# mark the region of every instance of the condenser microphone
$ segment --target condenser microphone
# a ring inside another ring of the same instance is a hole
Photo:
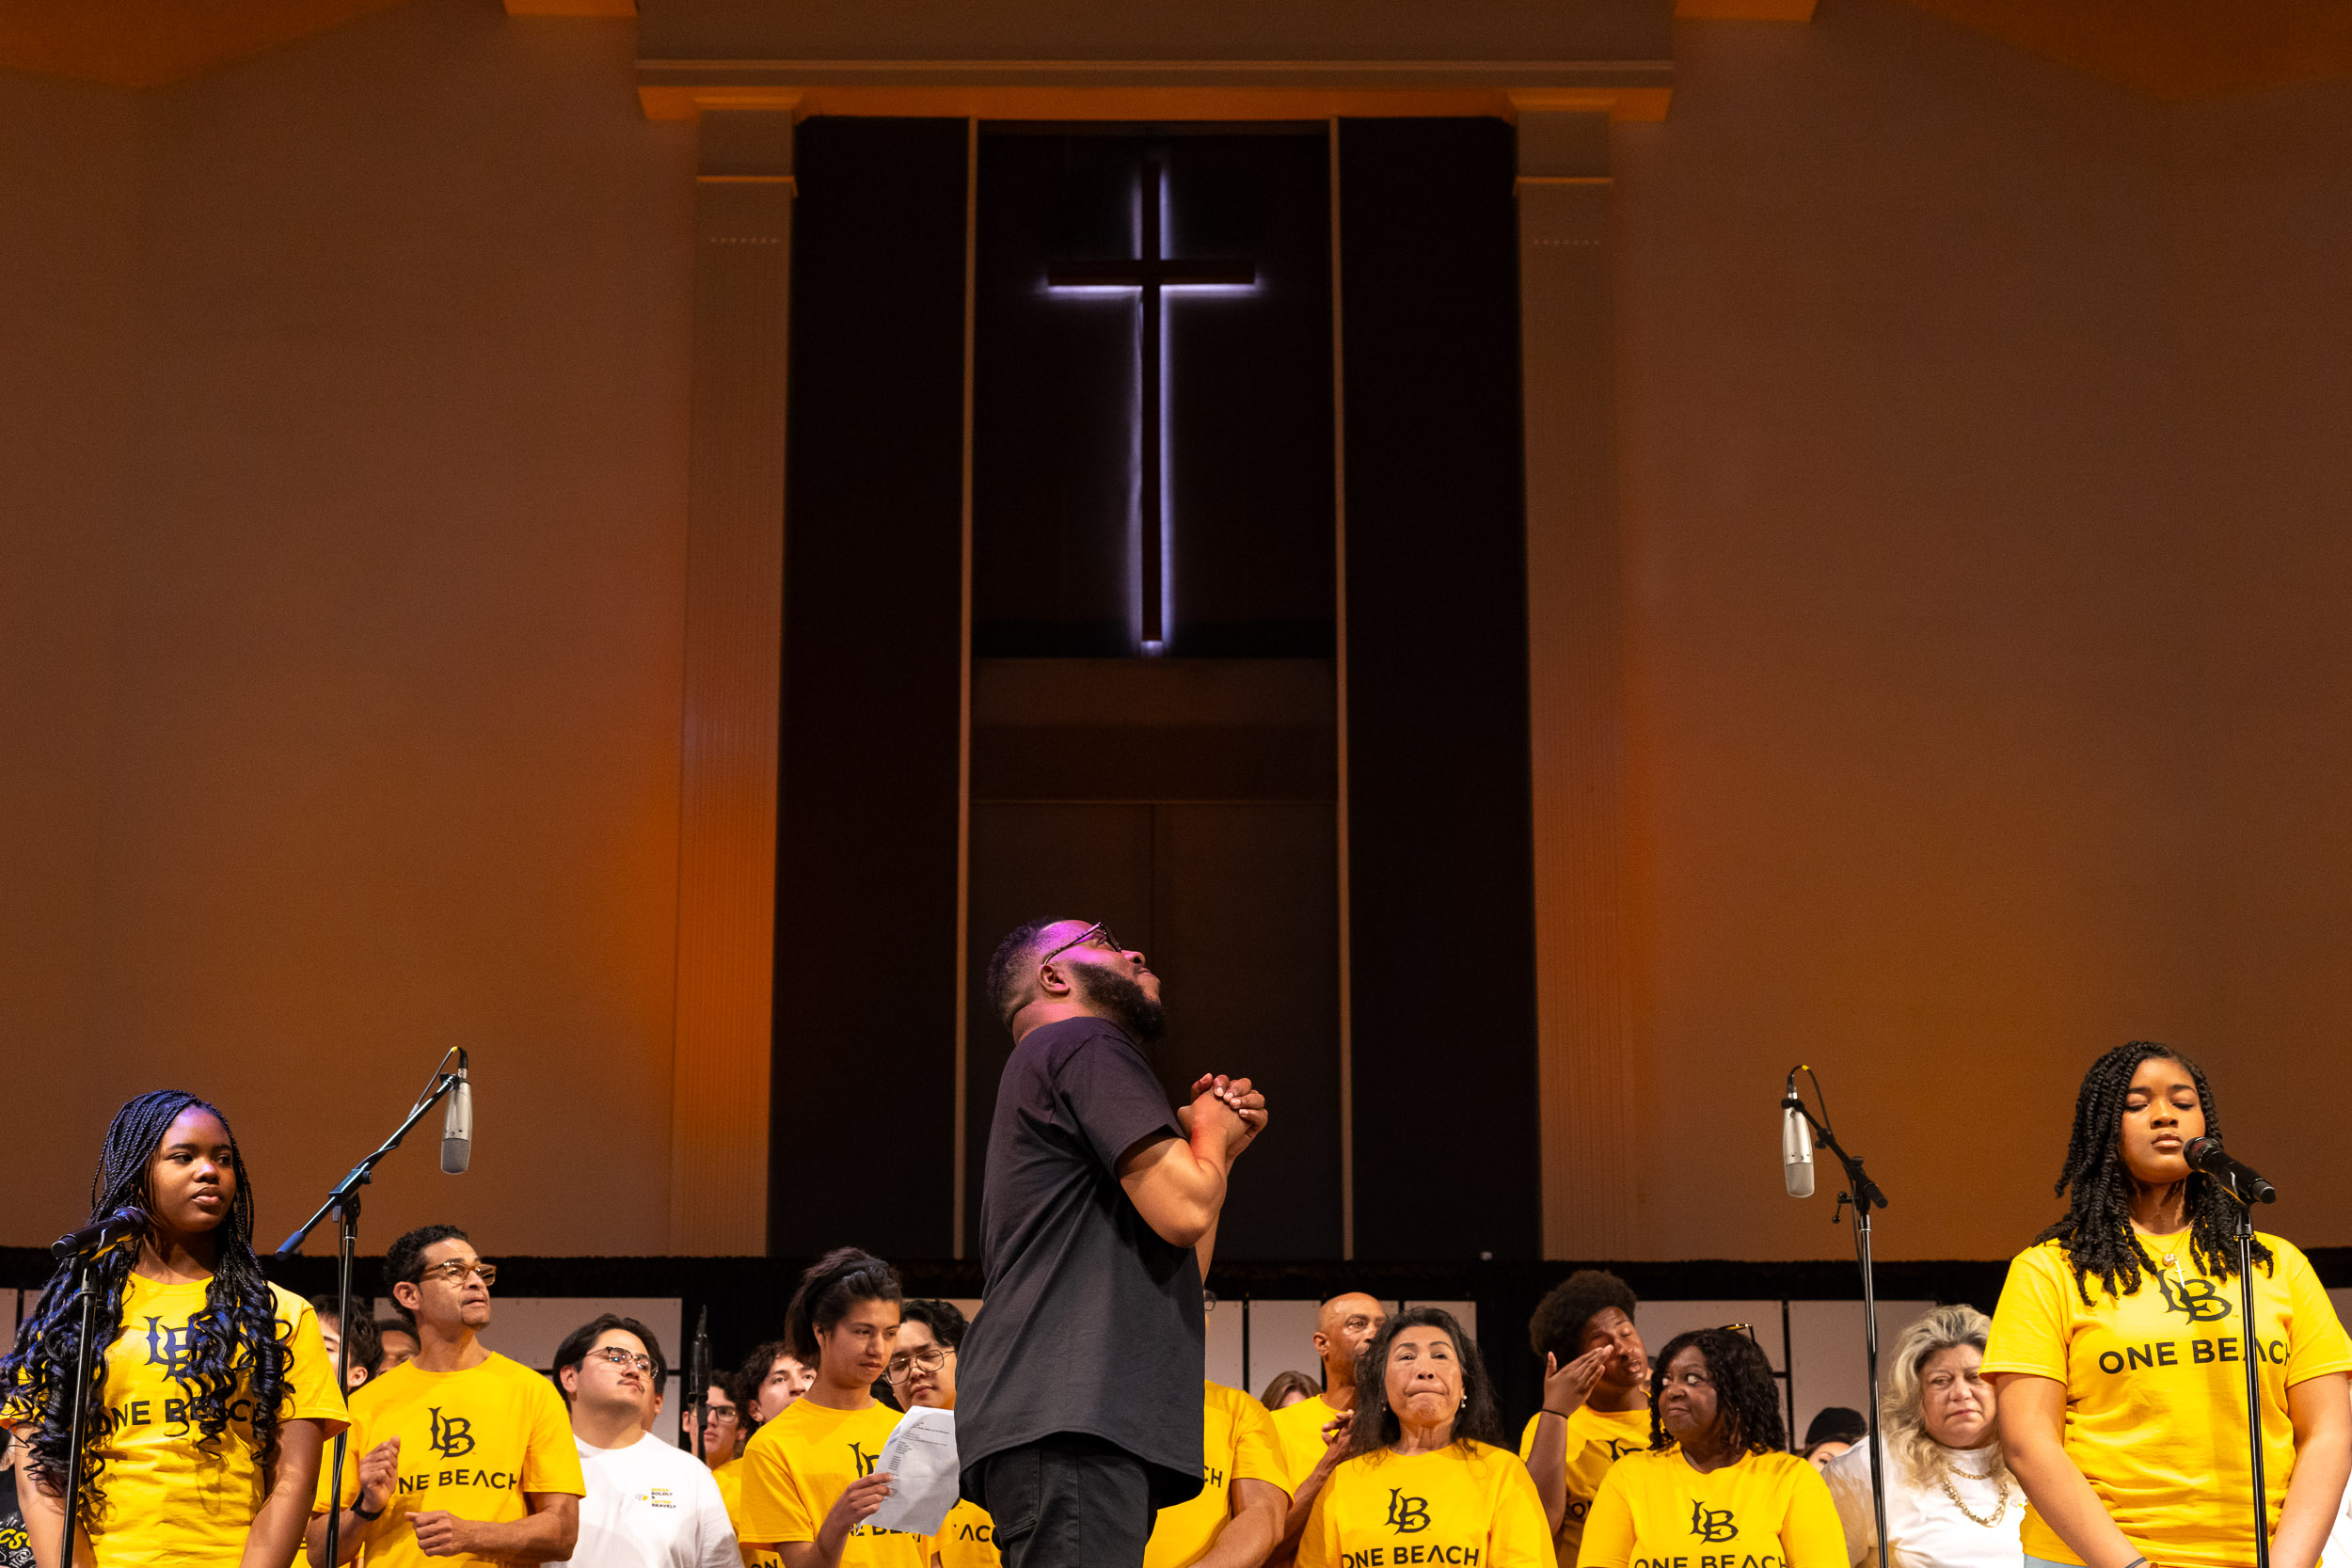
[[[2229,1155],[2218,1137],[2204,1135],[2189,1141],[2183,1151],[2189,1167],[2229,1183],[2241,1196],[2241,1201],[2269,1203],[2277,1199],[2276,1188],[2252,1168]]]
[[[1794,1198],[1807,1198],[1815,1193],[1816,1182],[1811,1131],[1793,1088],[1793,1073],[1790,1089],[1784,1099],[1783,1150],[1785,1182],[1788,1194]]]
[[[143,1234],[148,1226],[148,1214],[136,1206],[124,1206],[102,1221],[59,1238],[51,1248],[53,1258],[61,1260],[74,1257],[96,1258]]]
[[[441,1148],[441,1169],[446,1174],[463,1174],[469,1164],[473,1128],[473,1119],[467,1053],[461,1048],[458,1052],[459,1065],[454,1075],[457,1081],[450,1092],[446,1102]]]

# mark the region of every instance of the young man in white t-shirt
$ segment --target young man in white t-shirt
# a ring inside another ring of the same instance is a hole
[[[709,1472],[694,1456],[647,1432],[648,1411],[655,1410],[665,1370],[657,1339],[647,1327],[634,1320],[607,1314],[573,1333],[558,1352],[554,1374],[567,1404],[586,1483],[577,1544],[568,1562],[585,1568],[739,1568],[741,1561],[721,1494]]]

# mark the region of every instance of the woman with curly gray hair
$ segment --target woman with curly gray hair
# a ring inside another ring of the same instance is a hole
[[[1995,1389],[1979,1373],[1991,1320],[1966,1304],[1939,1307],[1909,1325],[1894,1346],[1881,1402],[1889,1559],[1901,1568],[2016,1568],[2026,1501],[2022,1488],[2006,1465],[1995,1420]],[[1877,1563],[1868,1447],[1859,1443],[1825,1465],[1823,1474],[1837,1505],[1852,1564]]]

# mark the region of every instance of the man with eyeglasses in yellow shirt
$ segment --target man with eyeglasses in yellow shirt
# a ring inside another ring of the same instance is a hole
[[[352,1396],[352,1440],[339,1488],[326,1465],[307,1539],[310,1563],[324,1565],[326,1508],[342,1502],[337,1561],[363,1560],[373,1568],[426,1568],[427,1562],[533,1563],[565,1560],[576,1544],[584,1475],[565,1406],[549,1380],[478,1342],[492,1315],[488,1292],[498,1270],[479,1258],[463,1231],[449,1226],[427,1226],[403,1235],[388,1250],[383,1267],[397,1309],[419,1336],[417,1357],[372,1381]]]

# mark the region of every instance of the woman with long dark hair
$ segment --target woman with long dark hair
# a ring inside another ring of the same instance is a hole
[[[2012,1261],[1985,1351],[1981,1372],[1996,1383],[2002,1448],[2030,1503],[2022,1530],[2026,1561],[2136,1568],[2144,1563],[2243,1568],[2255,1562],[2234,1200],[2217,1180],[2187,1166],[2186,1145],[2221,1129],[2207,1075],[2189,1058],[2165,1045],[2137,1041],[2104,1053],[2083,1078],[2058,1190],[2070,1209]],[[2265,1521],[2273,1568],[2312,1568],[2352,1468],[2352,1418],[2344,1387],[2352,1346],[2304,1255],[2280,1238],[2258,1233],[2251,1246],[2265,1440]]]
[[[873,1397],[872,1387],[885,1373],[898,1328],[903,1293],[897,1273],[882,1259],[847,1246],[825,1255],[805,1272],[787,1307],[785,1339],[790,1353],[818,1374],[804,1394],[754,1434],[744,1452],[739,1540],[747,1546],[778,1554],[787,1568],[929,1568],[930,1554],[917,1534],[875,1529],[867,1522],[889,1495],[890,1475],[877,1470],[883,1447],[899,1416]]]
[[[1345,1563],[1406,1561],[1475,1563],[1484,1568],[1552,1568],[1553,1555],[1545,1510],[1524,1465],[1506,1448],[1492,1388],[1476,1346],[1448,1311],[1434,1307],[1414,1307],[1389,1318],[1357,1363],[1357,1387],[1344,1454],[1318,1493],[1298,1547],[1298,1568],[1340,1568]]]
[[[1787,1432],[1770,1363],[1751,1338],[1732,1328],[1710,1328],[1677,1335],[1661,1351],[1651,1383],[1651,1432],[1649,1450],[1622,1457],[1605,1473],[1591,1507],[1577,1560],[1581,1568],[1626,1568],[1629,1563],[1703,1559],[1721,1564],[1774,1562],[1788,1568],[1847,1568],[1845,1542],[1829,1489],[1812,1465],[1787,1450]]]
[[[94,1357],[83,1411],[82,1482],[73,1561],[101,1568],[151,1563],[213,1568],[282,1568],[293,1560],[308,1518],[324,1439],[345,1423],[344,1406],[311,1309],[300,1297],[265,1280],[252,1248],[254,1201],[237,1144],[219,1110],[188,1092],[154,1091],[128,1101],[111,1120],[92,1189],[92,1224],[131,1204],[150,1217],[138,1245],[117,1247],[92,1265]],[[21,1488],[29,1534],[45,1568],[60,1568],[80,1310],[62,1265],[0,1369],[0,1418],[27,1448],[31,1484]]]

